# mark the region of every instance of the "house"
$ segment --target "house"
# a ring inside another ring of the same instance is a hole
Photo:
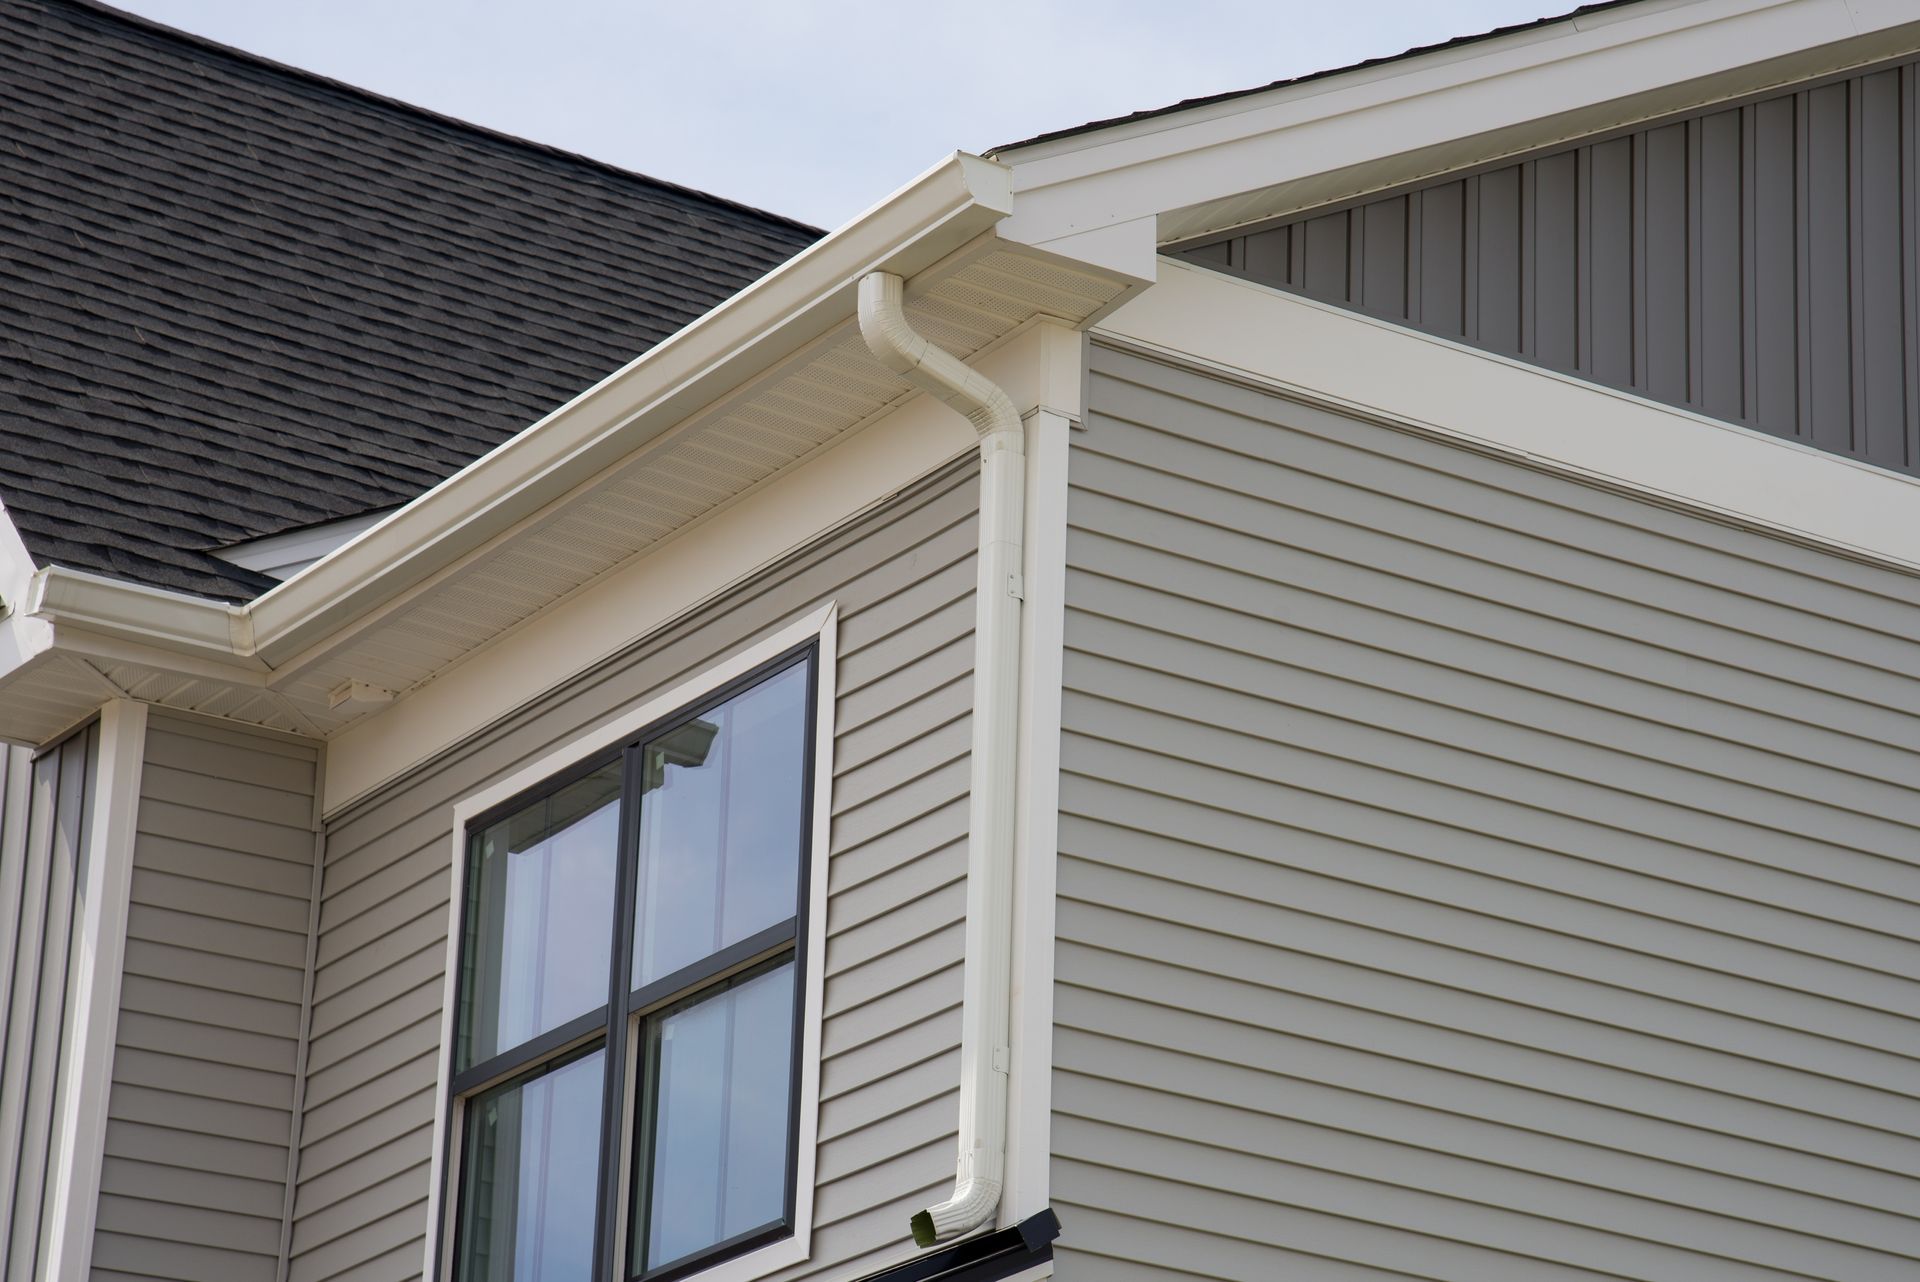
[[[1892,0],[1628,0],[1350,68],[945,159],[831,235],[509,141],[68,0],[5,0],[0,15],[9,132],[0,718],[8,749],[0,886],[0,1225],[8,1278],[485,1279],[1895,1279],[1920,1265],[1920,3]]]

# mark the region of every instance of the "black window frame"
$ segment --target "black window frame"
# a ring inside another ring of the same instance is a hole
[[[437,1234],[440,1277],[457,1280],[461,1264],[459,1223],[467,1104],[482,1093],[602,1048],[606,1050],[595,1206],[594,1282],[672,1282],[788,1236],[795,1230],[809,942],[817,745],[819,732],[820,640],[815,636],[743,673],[466,820],[462,834],[463,888],[451,963],[455,968],[449,1078],[443,1091],[446,1114]],[[806,668],[795,906],[790,918],[639,987],[632,986],[645,745],[800,664]],[[781,1217],[662,1267],[631,1272],[632,1244],[647,1218],[638,1195],[640,1172],[648,1161],[657,1083],[651,1065],[654,1027],[667,1016],[789,962],[794,966],[784,1204]],[[475,841],[488,827],[616,762],[622,766],[608,1001],[573,1020],[461,1070],[455,1054],[467,992],[469,884]]]

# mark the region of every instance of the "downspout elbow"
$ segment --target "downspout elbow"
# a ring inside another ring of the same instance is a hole
[[[911,1217],[910,1228],[915,1244],[924,1248],[960,1235],[985,1223],[995,1213],[1003,1187],[1001,1181],[977,1176],[957,1182],[952,1198],[917,1213]]]
[[[859,289],[859,325],[868,347],[883,364],[964,415],[978,433],[981,464],[967,879],[966,951],[963,1006],[958,1158],[953,1196],[911,1217],[913,1238],[923,1248],[991,1223],[1003,1192],[1008,1127],[1013,873],[1018,736],[1025,468],[1024,429],[1011,400],[999,386],[913,330],[904,311],[902,279],[892,273],[874,272],[862,278]]]
[[[1024,440],[1020,418],[1005,390],[913,330],[905,314],[902,277],[892,273],[874,271],[862,278],[859,288],[858,324],[869,350],[883,364],[964,415],[984,441],[998,433],[1011,433],[1015,449],[1024,452]]]

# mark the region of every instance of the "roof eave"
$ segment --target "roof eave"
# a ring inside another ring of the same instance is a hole
[[[102,655],[203,680],[226,673],[235,692],[264,697],[296,729],[300,712],[271,688],[463,566],[500,539],[687,419],[850,322],[859,277],[878,268],[913,277],[979,240],[1011,211],[1007,169],[975,156],[955,153],[832,234],[440,484],[248,605],[230,604],[57,566],[35,569],[21,546],[10,600],[18,645],[0,645],[0,712],[9,697],[34,698],[21,683],[54,659]],[[0,531],[0,571],[7,566],[5,531]],[[0,737],[32,738],[10,725]]]
[[[1388,188],[1436,173],[1487,163],[1574,137],[1920,49],[1920,25],[1911,6],[1889,2],[1843,5],[1821,0],[1643,0],[1488,39],[1398,59],[993,153],[1013,168],[1018,208],[999,233],[1019,243],[1060,245],[1132,226],[1164,245]]]
[[[972,155],[955,153],[827,237],[250,605],[255,652],[275,667],[442,570],[735,385],[816,338],[850,312],[858,278],[876,268],[912,275],[992,227],[1012,210],[1007,169]]]

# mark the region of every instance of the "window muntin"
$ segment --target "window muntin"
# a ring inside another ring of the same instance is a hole
[[[791,1232],[794,1221],[802,966],[810,820],[816,654],[811,647],[775,661],[637,734],[617,755],[574,769],[469,822],[452,1100],[466,1116],[457,1163],[449,1165],[455,1277],[459,1282],[560,1277],[526,1270],[582,1250],[578,1213],[558,1222],[566,1243],[544,1242],[545,1255],[501,1251],[495,1221],[524,1213],[541,1167],[516,1167],[511,1200],[502,1201],[502,1175],[475,1184],[488,1155],[466,1147],[484,1140],[473,1115],[513,1107],[499,1091],[524,1090],[570,1063],[602,1065],[594,1101],[602,1123],[586,1179],[594,1207],[588,1258],[649,1282],[685,1274]],[[669,1229],[677,1199],[697,1207],[713,1202],[699,1232]],[[579,980],[597,956],[603,965],[594,1008],[569,1019],[586,988]],[[698,1073],[718,1074],[719,1103],[700,1094]],[[577,930],[569,914],[591,923],[597,940],[561,938]],[[515,964],[548,970],[531,980]],[[646,952],[656,931],[670,942]],[[614,921],[611,905],[634,905]]]

